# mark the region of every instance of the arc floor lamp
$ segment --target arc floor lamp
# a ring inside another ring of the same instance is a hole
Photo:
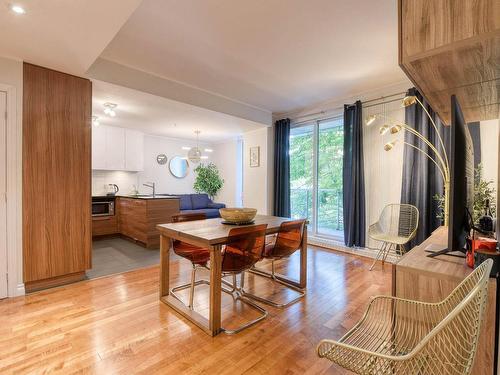
[[[371,126],[377,119],[381,119],[386,122],[380,127],[379,131],[380,135],[384,136],[388,133],[395,135],[403,131],[407,131],[414,135],[428,146],[429,152],[425,151],[420,147],[405,141],[401,142],[405,145],[423,154],[435,164],[443,179],[444,185],[444,225],[448,226],[449,214],[450,173],[450,168],[445,146],[443,140],[435,122],[430,114],[421,101],[415,96],[407,96],[402,100],[403,107],[408,107],[412,105],[420,105],[424,111],[435,131],[440,145],[434,145],[429,139],[409,125],[397,120],[391,118],[384,114],[376,114],[369,116],[366,120],[366,125]],[[384,150],[388,152],[392,150],[398,141],[398,139],[385,143]],[[441,146],[441,151],[437,148]]]

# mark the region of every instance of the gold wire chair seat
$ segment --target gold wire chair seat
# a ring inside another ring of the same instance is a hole
[[[362,319],[346,334],[339,341],[322,340],[317,349],[318,355],[358,374],[364,375],[389,374],[409,375],[415,374],[466,375],[470,374],[477,346],[478,337],[487,299],[488,280],[493,262],[489,260],[482,264],[472,273],[444,300],[438,303],[427,303],[386,296],[375,297],[370,303]]]
[[[397,257],[405,253],[405,244],[415,237],[417,231],[419,219],[419,212],[416,206],[408,204],[388,204],[383,209],[377,222],[369,226],[368,231],[368,236],[373,239],[381,242],[381,246],[373,263],[370,268],[371,271],[379,259],[384,263],[389,253],[393,250]]]
[[[388,233],[383,230],[379,223],[374,223],[369,228],[369,236],[373,239],[379,241],[392,243],[400,245],[404,245],[409,241],[408,236],[398,235],[398,233]]]

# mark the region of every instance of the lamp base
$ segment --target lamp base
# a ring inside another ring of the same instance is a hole
[[[426,256],[432,258],[442,255],[452,256],[462,258],[466,258],[465,254],[460,251],[455,250],[451,251],[446,247],[438,246],[433,244],[429,244],[424,250],[426,252],[430,253],[430,254]]]

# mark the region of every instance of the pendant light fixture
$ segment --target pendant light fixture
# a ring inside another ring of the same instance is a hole
[[[188,160],[194,163],[199,163],[201,159],[202,156],[201,151],[199,147],[199,136],[200,132],[199,130],[195,130],[196,138],[196,146],[191,148],[188,152]]]
[[[196,138],[196,146],[194,147],[189,147],[185,146],[181,148],[188,151],[187,158],[190,162],[194,163],[198,163],[202,160],[208,159],[208,156],[204,155],[202,155],[202,152],[199,146],[199,134],[202,132],[199,130],[195,130]],[[203,150],[210,153],[214,151],[213,150],[207,148]]]

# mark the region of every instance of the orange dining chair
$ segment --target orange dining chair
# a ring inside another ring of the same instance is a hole
[[[262,259],[271,259],[271,273],[254,267],[249,271],[255,274],[267,277],[297,292],[298,296],[290,301],[285,303],[278,303],[272,300],[261,297],[247,292],[243,288],[243,295],[254,300],[271,305],[275,307],[282,308],[286,307],[296,302],[305,295],[305,291],[287,282],[283,275],[278,275],[275,271],[275,261],[288,257],[301,248],[303,240],[303,235],[305,219],[289,221],[282,223],[274,242],[265,245],[264,253]],[[243,286],[244,288],[244,281],[242,281]]]
[[[193,309],[194,290],[195,286],[204,284],[209,285],[209,280],[200,280],[196,281],[196,269],[203,268],[209,269],[207,265],[210,258],[210,254],[209,249],[189,244],[179,240],[173,240],[172,245],[174,253],[188,260],[192,263],[191,282],[187,284],[180,285],[171,289],[171,295],[182,302],[181,298],[175,294],[176,292],[189,288],[190,290],[188,308]],[[175,223],[207,219],[205,213],[190,213],[188,214],[177,214],[172,216],[172,222]]]
[[[245,272],[255,265],[255,263],[261,259],[264,248],[267,224],[248,226],[232,228],[229,233],[227,242],[223,249],[221,269],[223,277],[228,276],[232,276],[232,284],[223,279],[223,284],[228,286],[232,289],[222,287],[222,291],[232,295],[235,300],[238,300],[248,305],[261,313],[259,317],[235,329],[230,330],[223,328],[221,329],[227,334],[235,334],[253,325],[266,318],[267,311],[243,296],[242,289],[237,284],[237,275],[241,273],[243,281]]]

